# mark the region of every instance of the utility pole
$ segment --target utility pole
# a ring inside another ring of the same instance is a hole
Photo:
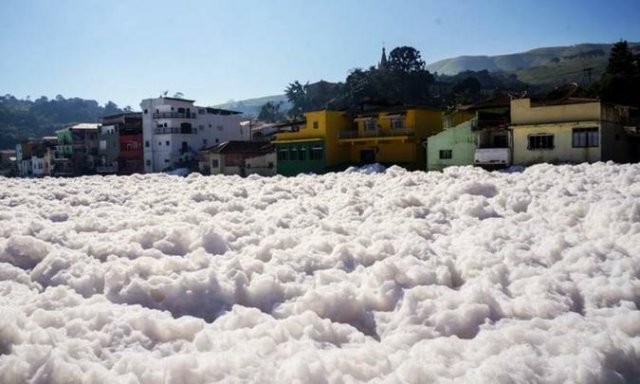
[[[591,83],[592,79],[593,67],[587,67],[583,69],[583,75],[582,77],[584,81],[586,78],[586,83],[583,84],[588,85]]]

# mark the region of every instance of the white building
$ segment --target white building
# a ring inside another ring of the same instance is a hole
[[[144,168],[146,173],[155,172],[191,166],[197,160],[199,150],[220,143],[230,140],[250,140],[249,127],[243,127],[240,123],[242,119],[239,112],[230,111],[207,107],[195,106],[193,100],[165,97],[146,99],[141,102],[144,149]]]
[[[45,158],[43,157],[39,157],[36,155],[32,155],[31,159],[32,171],[32,176],[35,177],[43,177],[45,174]]]

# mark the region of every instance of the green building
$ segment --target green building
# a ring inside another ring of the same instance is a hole
[[[277,173],[286,176],[293,176],[303,173],[321,173],[325,171],[325,144],[324,139],[311,139],[295,141],[281,142],[276,145],[277,150]]]
[[[440,171],[449,166],[454,166],[473,165],[476,146],[476,135],[473,129],[473,119],[446,130],[428,138],[427,145],[427,170],[432,171]]]

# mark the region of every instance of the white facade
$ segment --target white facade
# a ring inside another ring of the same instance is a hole
[[[180,168],[196,160],[200,150],[228,140],[250,140],[249,127],[244,127],[239,123],[243,120],[240,114],[213,108],[195,106],[194,101],[174,98],[161,97],[153,99],[146,99],[141,102],[141,107],[143,111],[142,119],[145,172],[159,172],[170,169]]]
[[[31,158],[32,174],[33,177],[43,177],[45,174],[45,161],[44,157],[40,158],[41,157],[32,156]]]
[[[18,176],[23,177],[30,177],[32,174],[32,167],[31,158],[27,159],[24,159],[17,163],[18,169]]]

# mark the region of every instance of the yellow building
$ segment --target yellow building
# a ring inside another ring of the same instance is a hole
[[[354,124],[352,128],[339,133],[338,143],[344,152],[348,154],[348,161],[353,164],[382,163],[388,165],[395,164],[411,169],[424,169],[426,164],[425,153],[422,143],[430,136],[442,131],[442,114],[440,110],[431,108],[408,107],[359,113],[353,115]]]
[[[301,173],[321,173],[348,162],[348,153],[341,148],[338,142],[339,133],[350,128],[354,122],[344,112],[340,111],[323,110],[321,111],[308,112],[304,114],[306,122],[302,124],[296,124],[290,132],[277,133],[275,141],[277,156],[277,170],[280,175],[295,175]]]
[[[440,110],[431,108],[407,107],[365,112],[349,112],[325,110],[305,113],[305,123],[292,127],[291,132],[281,132],[276,135],[277,169],[280,175],[295,175],[301,173],[318,173],[345,168],[349,165],[358,165],[376,163],[400,165],[410,169],[425,169],[425,152],[422,145],[426,138],[442,130],[442,114]]]
[[[527,98],[511,100],[511,129],[513,133],[513,164],[525,165],[545,162],[552,163],[575,163],[613,160],[617,162],[627,162],[633,159],[634,144],[625,133],[624,124],[629,115],[629,108],[603,103],[596,99],[585,99],[569,98],[548,103],[534,102]]]

